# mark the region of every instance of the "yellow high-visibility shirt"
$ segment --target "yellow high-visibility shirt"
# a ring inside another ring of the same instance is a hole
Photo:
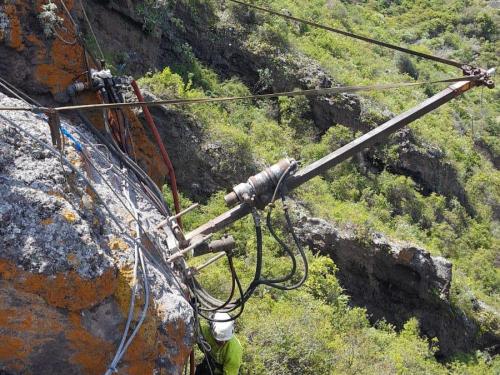
[[[201,328],[201,332],[211,349],[207,354],[218,364],[223,368],[222,372],[215,370],[214,375],[237,375],[242,362],[243,350],[241,344],[235,335],[221,346],[217,344],[209,327],[207,324],[202,324]]]

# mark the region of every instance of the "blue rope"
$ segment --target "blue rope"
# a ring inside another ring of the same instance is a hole
[[[74,144],[75,149],[80,152],[83,152],[83,148],[81,144],[63,127],[61,127],[61,133],[67,138],[73,142]]]

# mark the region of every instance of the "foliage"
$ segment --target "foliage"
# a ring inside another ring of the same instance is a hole
[[[54,36],[56,32],[55,29],[59,27],[63,24],[63,18],[59,17],[56,13],[58,9],[57,5],[49,1],[48,3],[41,6],[41,11],[38,17],[43,27],[43,31],[45,36],[49,38]]]
[[[498,331],[500,272],[497,266],[500,243],[497,218],[500,196],[500,174],[477,147],[484,147],[492,157],[498,157],[498,111],[500,102],[498,91],[476,90],[447,106],[426,116],[412,125],[412,145],[454,172],[464,195],[443,195],[423,187],[418,179],[396,173],[390,166],[398,163],[400,150],[396,145],[378,149],[380,170],[365,167],[356,160],[345,162],[297,190],[295,195],[313,214],[352,228],[361,240],[375,230],[397,239],[411,241],[453,261],[454,273],[451,295],[453,304],[479,323],[483,330]],[[245,347],[245,374],[347,374],[352,373],[423,374],[448,373],[469,374],[498,372],[499,360],[480,353],[455,358],[441,365],[433,357],[439,344],[419,336],[418,322],[412,318],[399,333],[384,321],[370,327],[365,309],[352,308],[335,275],[336,265],[329,259],[308,254],[311,264],[310,280],[300,291],[285,293],[260,288],[238,323],[238,333]],[[354,1],[335,2],[320,0],[309,1],[306,8],[301,0],[274,0],[257,2],[292,14],[420,50],[486,66],[498,65],[498,40],[494,26],[499,12],[488,10],[482,0]],[[223,168],[230,170],[236,157],[259,166],[273,163],[284,156],[292,156],[305,164],[324,156],[358,136],[349,128],[335,124],[322,134],[314,127],[307,98],[289,97],[271,101],[246,101],[185,107],[187,111],[201,123],[211,141],[222,144],[230,156],[220,162]],[[327,72],[344,84],[363,84],[434,79],[458,75],[453,69],[352,41],[337,35],[254,13],[252,29],[245,43],[256,53],[271,54],[296,49],[318,61]],[[166,97],[244,96],[251,91],[236,77],[222,82],[216,74],[198,61],[188,45],[178,47],[184,61],[142,80],[155,94]],[[365,94],[363,104],[376,125],[382,118],[382,109],[396,113],[417,104],[442,88],[434,86],[417,89]],[[254,230],[250,219],[244,219],[227,230],[238,239],[236,266],[246,286],[250,280],[255,260]],[[222,297],[229,292],[227,263],[223,261],[202,273],[201,280],[214,295]],[[184,218],[186,228],[193,228],[224,211],[223,191],[209,198],[208,204]],[[265,274],[277,276],[287,271],[288,261],[266,233],[265,238]],[[269,89],[276,79],[268,67],[260,67],[258,89]],[[492,309],[477,313],[477,300],[485,301]],[[196,264],[205,259],[192,259],[189,263]]]

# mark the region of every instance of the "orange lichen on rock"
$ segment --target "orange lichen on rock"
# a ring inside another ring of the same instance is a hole
[[[44,219],[41,221],[42,225],[49,225],[54,223],[54,220],[51,218],[48,218]]]
[[[114,237],[114,238],[111,239],[108,244],[111,250],[119,250],[123,251],[127,250],[129,246],[127,244],[123,239]]]
[[[155,342],[156,334],[157,331],[153,314],[149,313],[138,334],[128,349],[123,359],[122,363],[123,367],[127,369],[127,375],[133,375],[152,374],[155,367],[155,360],[159,357]],[[153,337],[148,337],[148,333],[152,333]],[[153,327],[153,329],[147,329],[148,326]]]
[[[184,321],[179,321],[175,324],[171,324],[166,327],[166,331],[168,336],[165,340],[168,340],[170,343],[175,342],[175,347],[180,349],[174,353],[170,352],[168,353],[170,362],[180,368],[185,364],[191,352],[191,348],[185,345],[183,341],[185,336],[185,329],[186,329]]]
[[[74,352],[69,359],[72,363],[79,365],[83,369],[85,374],[100,374],[104,373],[112,358],[113,352],[115,350],[114,346],[111,342],[104,340],[89,333],[87,329],[82,325],[80,313],[73,312],[69,314],[69,319],[71,323],[72,329],[65,333],[65,336],[68,341],[70,346]]]
[[[123,361],[123,366],[127,374],[132,375],[139,375],[152,373],[155,363],[155,359],[159,357],[160,353],[164,353],[165,349],[159,340],[158,326],[161,324],[158,320],[158,314],[154,306],[150,306],[148,310],[146,318],[141,327],[136,337],[125,354]],[[128,315],[131,294],[131,290],[134,286],[133,269],[130,267],[119,269],[118,280],[118,284],[114,296],[117,303],[124,316]],[[136,305],[134,311],[134,315],[137,320],[141,313],[144,299],[139,293],[136,298]]]
[[[35,60],[38,61],[43,61],[46,57],[47,52],[44,43],[34,34],[29,34],[25,36],[26,42],[27,45],[32,45],[36,47],[35,52]]]
[[[24,347],[24,343],[20,338],[0,334],[0,361],[4,363],[10,364],[10,367],[15,370],[21,370],[23,366],[22,365],[27,356],[27,352]]]
[[[67,45],[56,39],[52,44],[52,48],[50,52],[50,58],[48,62],[36,65],[35,72],[35,78],[49,89],[52,94],[57,94],[66,90],[68,86],[72,83],[75,77],[85,70],[83,59],[83,50],[78,44],[72,45]]]
[[[63,218],[70,223],[72,223],[76,221],[76,216],[75,212],[72,211],[68,209],[64,209],[62,213]]]
[[[66,257],[69,263],[74,266],[77,267],[80,263],[76,254],[72,253],[71,253],[66,256],[68,257]]]
[[[165,177],[169,174],[159,152],[156,144],[151,141],[146,134],[144,126],[131,109],[126,109],[125,112],[130,121],[131,129],[130,129],[133,140],[134,151],[137,155],[141,165],[152,179],[158,186],[162,186],[165,181]]]
[[[65,308],[73,311],[92,307],[114,293],[117,282],[114,270],[109,269],[101,276],[91,280],[83,278],[73,271],[63,273],[59,273],[54,276],[48,276],[40,274],[33,274],[17,267],[9,261],[4,260],[0,260],[0,277],[13,283],[17,289],[36,294],[42,297],[49,304],[61,308]]]
[[[2,369],[22,372],[28,365],[30,353],[36,353],[42,347],[55,338],[63,330],[63,315],[55,309],[50,307],[38,296],[15,289],[12,284],[0,279],[0,361],[3,365]]]
[[[3,9],[9,20],[9,25],[8,40],[6,40],[8,46],[18,51],[22,51],[25,47],[23,40],[23,35],[22,30],[21,23],[17,9],[15,4],[6,4]]]
[[[17,331],[33,329],[33,317],[25,313],[19,313],[14,307],[7,308],[0,306],[0,327],[2,327],[5,329],[10,329],[14,331]]]

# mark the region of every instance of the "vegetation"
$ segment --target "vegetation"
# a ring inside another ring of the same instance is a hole
[[[294,193],[313,214],[356,229],[360,238],[373,231],[419,244],[434,254],[450,258],[455,266],[451,301],[485,329],[499,333],[500,290],[498,212],[500,193],[500,174],[489,159],[499,156],[499,91],[478,89],[411,125],[415,146],[425,153],[431,151],[439,156],[442,164],[454,170],[465,197],[428,192],[411,177],[392,173],[390,167],[399,157],[397,143],[377,150],[381,171],[368,171],[353,161],[346,162]],[[419,335],[418,321],[411,318],[400,332],[384,321],[370,326],[366,310],[351,306],[335,276],[336,266],[329,258],[308,254],[311,261],[311,277],[303,289],[288,293],[261,288],[258,295],[251,299],[237,327],[245,348],[245,374],[332,374],[367,373],[428,374],[432,373],[483,374],[500,372],[500,359],[478,352],[439,363],[433,358],[439,344]],[[289,11],[294,15],[420,50],[484,66],[498,65],[497,12],[481,0],[341,1],[310,0],[306,8],[301,0],[270,0],[256,2],[276,9]],[[229,159],[220,161],[230,167],[232,157],[260,165],[273,163],[284,156],[292,156],[306,164],[345,144],[358,134],[336,123],[324,133],[317,131],[308,116],[308,101],[303,98],[282,98],[275,101],[236,102],[223,104],[207,104],[184,108],[203,124],[209,137],[225,144]],[[436,79],[461,74],[452,68],[351,41],[327,32],[287,22],[273,16],[258,16],[245,43],[256,53],[299,51],[318,61],[330,75],[343,84],[363,84]],[[220,81],[216,74],[198,62],[188,47],[183,46],[189,63],[143,78],[141,82],[160,96],[185,98],[209,96],[244,95],[251,91],[236,78]],[[365,111],[380,116],[381,109],[397,113],[425,99],[440,88],[429,86],[419,89],[369,93],[363,96]],[[236,266],[245,284],[251,276],[255,244],[252,222],[244,220],[231,228],[238,241]],[[228,292],[226,264],[221,263],[202,273],[202,280],[213,293],[220,295]],[[224,210],[222,192],[213,196],[202,210],[185,218],[185,226],[193,228]],[[286,270],[287,262],[268,235],[265,239],[265,273],[277,275]],[[230,6],[228,22],[238,26],[238,8]],[[478,313],[472,304],[479,299],[492,308]],[[272,78],[265,68],[262,72],[263,82]]]

